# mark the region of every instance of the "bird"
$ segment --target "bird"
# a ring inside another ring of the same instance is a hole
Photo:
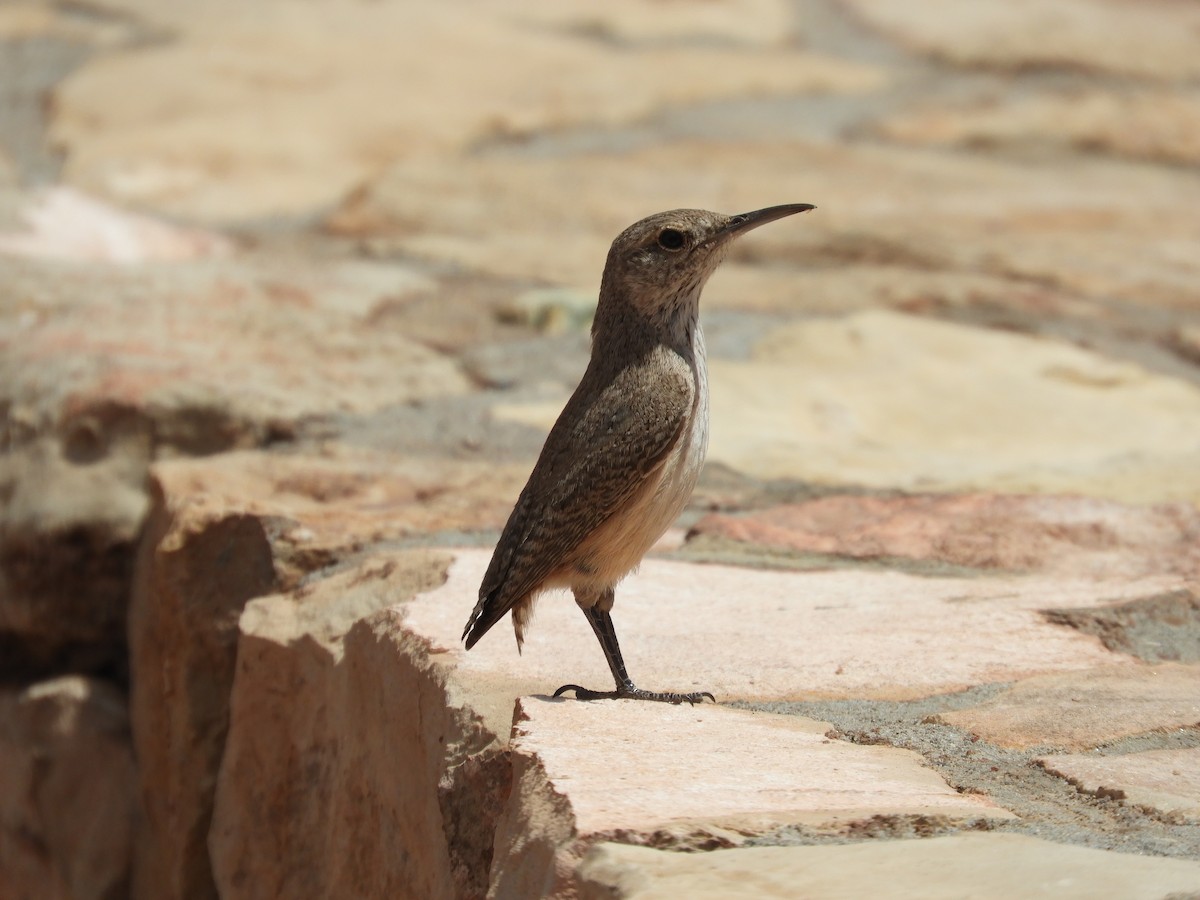
[[[510,611],[519,653],[536,599],[547,590],[569,587],[598,639],[615,682],[614,691],[591,690],[575,684],[563,684],[553,696],[574,692],[576,700],[627,699],[693,704],[715,699],[710,692],[649,691],[636,686],[627,673],[611,616],[617,586],[685,509],[697,481],[708,448],[709,402],[705,346],[699,319],[700,293],[736,238],[761,225],[816,208],[809,203],[792,203],[731,215],[696,209],[678,209],[649,215],[617,235],[607,255],[591,332],[591,356],[584,375],[557,420],[499,538],[462,636],[468,651]]]

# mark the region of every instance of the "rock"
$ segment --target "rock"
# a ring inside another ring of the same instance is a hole
[[[950,0],[925,3],[917,10],[905,10],[884,0],[848,0],[849,7],[871,25],[924,53],[957,65],[995,68],[1012,71],[1035,69],[1072,69],[1096,73],[1109,73],[1165,81],[1194,78],[1200,71],[1191,36],[1200,25],[1200,13],[1194,7],[1160,0],[1135,5],[1115,0],[1022,0],[1016,3],[999,0],[988,0],[965,7]]]
[[[601,6],[585,7],[528,3],[516,4],[515,18],[522,22],[572,33],[602,36],[612,41],[637,46],[651,46],[667,41],[692,44],[711,43],[729,45],[747,44],[762,47],[786,46],[798,37],[795,11],[781,0],[722,0],[697,7],[683,17],[673,6],[643,3],[638,0],[615,0]]]
[[[884,138],[915,144],[947,144],[965,147],[1027,147],[1038,144],[1178,165],[1196,165],[1200,157],[1200,95],[1161,90],[1115,93],[1110,91],[1088,90],[1065,93],[1002,98],[992,103],[973,102],[964,106],[937,106],[897,112],[869,129]]]
[[[819,498],[808,502],[731,515],[711,514],[696,523],[690,536],[693,541],[720,538],[758,547],[776,547],[804,553],[889,562],[905,560],[987,569],[1040,570],[1098,576],[1136,576],[1170,572],[1200,574],[1200,514],[1193,505],[1178,503],[1138,508],[1084,497],[970,494],[885,497],[846,495]]]
[[[99,407],[66,424],[60,433],[45,433],[20,406],[9,406],[4,424],[9,451],[0,457],[0,493],[8,500],[0,509],[0,674],[29,680],[64,671],[101,673],[123,682],[127,668],[125,625],[136,539],[147,505],[143,486],[152,443],[146,425],[120,409]]]
[[[209,840],[219,896],[229,898],[310,894],[365,897],[404,896],[443,898],[462,896],[471,877],[455,854],[473,849],[448,839],[455,790],[447,771],[469,754],[485,751],[495,740],[447,684],[442,663],[402,629],[398,616],[387,608],[439,583],[446,561],[438,555],[419,551],[375,557],[370,562],[293,592],[251,601],[242,617],[228,735]],[[462,814],[479,815],[479,801]],[[439,783],[449,808],[439,804]]]
[[[303,4],[274,0],[250,10],[231,0],[207,0],[202,15],[182,15],[155,4],[106,0],[104,6],[134,12],[145,27],[171,38],[97,59],[71,74],[55,91],[51,139],[66,151],[65,178],[70,184],[115,200],[207,222],[312,214],[333,203],[394,159],[448,157],[486,140],[519,138],[540,130],[634,123],[667,106],[803,91],[861,91],[879,84],[879,72],[872,67],[758,42],[747,47],[707,41],[667,41],[651,47],[621,46],[588,25],[612,19],[609,13],[546,14],[540,4],[488,2],[426,9],[395,2],[365,5],[341,2]],[[719,4],[719,19],[737,18],[747,2]],[[676,15],[675,34],[697,31]],[[264,127],[262,110],[270,109],[270,126]],[[635,27],[644,34],[662,26]],[[547,17],[565,24],[548,28]],[[417,83],[421,90],[396,90]]]
[[[514,297],[497,312],[503,320],[531,327],[539,332],[554,334],[570,331],[586,331],[590,326],[596,307],[596,296],[569,290],[549,288],[528,290]]]
[[[1119,800],[1127,805],[1152,809],[1156,814],[1174,821],[1190,824],[1200,824],[1200,748],[1136,751],[1118,756],[1099,756],[1092,754],[1067,754],[1043,757],[1037,761],[1047,769],[1067,779],[1084,791],[1102,797]]]
[[[156,447],[187,453],[204,453],[261,443],[302,418],[342,411],[366,411],[419,398],[460,394],[468,386],[449,359],[369,321],[369,310],[387,296],[414,288],[404,269],[377,264],[324,265],[281,259],[149,266],[137,272],[115,268],[8,262],[0,266],[25,301],[9,313],[3,367],[6,400],[37,429],[70,435],[73,429],[86,431],[90,419],[110,410],[152,422]],[[105,436],[101,429],[74,454],[103,456]]]
[[[16,0],[0,7],[0,40],[11,42],[21,49],[26,49],[19,42],[30,42],[40,40],[106,47],[119,46],[136,38],[131,22],[115,16],[79,16],[43,0]]]
[[[748,836],[799,823],[839,833],[852,828],[855,821],[876,817],[936,817],[945,823],[1009,818],[1009,814],[980,797],[956,793],[915,754],[894,748],[859,746],[827,738],[828,723],[710,706],[668,708],[631,701],[603,704],[531,696],[518,701],[513,733],[514,785],[498,827],[491,890],[495,896],[554,896],[567,894],[576,864],[592,844],[616,835],[622,842],[705,851],[740,843]]]
[[[754,477],[912,491],[989,490],[1082,494],[1131,502],[1158,502],[1200,498],[1200,388],[1055,341],[874,311],[834,320],[803,321],[779,327],[757,347],[750,361],[711,360],[712,426],[708,459]],[[496,416],[548,428],[562,406],[558,403],[498,406]]]
[[[329,219],[334,231],[393,246],[394,253],[508,278],[534,278],[594,293],[611,239],[639,216],[684,205],[734,212],[773,202],[813,202],[819,209],[789,224],[761,230],[735,247],[705,299],[719,305],[722,279],[735,297],[741,268],[772,266],[791,278],[800,309],[809,270],[866,266],[918,271],[872,288],[910,297],[932,279],[929,272],[1007,279],[1014,304],[1029,304],[1029,296],[1115,298],[1155,307],[1191,309],[1200,263],[1187,251],[1196,239],[1200,184],[1169,169],[1095,157],[1075,160],[1067,180],[1057,159],[1008,159],[916,147],[773,140],[730,142],[690,139],[666,140],[624,153],[498,154],[400,160],[350,198]],[[736,178],[713,179],[717,171],[737,173]]]
[[[292,433],[300,420],[341,410],[362,411],[425,397],[463,393],[468,385],[452,360],[367,321],[370,308],[389,292],[404,291],[403,269],[381,264],[318,265],[221,261],[150,265],[137,270],[6,259],[0,266],[13,300],[0,317],[0,405],[6,453],[0,459],[0,586],[0,671],[32,678],[67,669],[124,678],[125,627],[134,541],[147,510],[146,469],[163,453],[204,454],[240,446],[256,446]]]
[[[136,780],[124,697],[107,683],[75,676],[65,676],[19,689],[0,690],[0,868],[3,872],[5,898],[44,898],[48,900],[101,900],[128,895],[134,821]]]
[[[869,841],[840,846],[759,847],[686,854],[606,843],[595,848],[581,868],[580,897],[589,900],[684,896],[698,900],[725,898],[788,898],[800,896],[814,900],[831,900],[852,896],[885,896],[899,900],[949,900],[968,896],[980,900],[1005,900],[1018,896],[1032,900],[1090,900],[1097,897],[1161,900],[1167,896],[1188,896],[1200,879],[1200,862],[1133,855],[1061,844],[1016,834],[962,834],[918,840],[877,842]]]
[[[913,268],[900,264],[878,263],[865,260],[848,265],[797,268],[729,262],[717,270],[703,296],[704,311],[715,309],[796,315],[807,314],[838,316],[881,307],[916,313],[994,310],[1033,316],[1061,315],[1096,321],[1104,313],[1092,302],[1044,284],[1020,283],[995,275],[974,272]]]
[[[286,590],[272,627],[297,631],[278,651],[287,658],[302,633],[339,643],[350,625],[385,604],[374,592],[365,599],[341,598],[334,587],[310,600],[301,582],[321,569],[340,564],[374,542],[430,531],[500,527],[508,512],[514,476],[500,466],[416,459],[405,462],[331,445],[323,458],[250,452],[160,463],[152,468],[154,505],[142,544],[130,617],[133,721],[146,825],[139,835],[135,895],[162,898],[225,895],[226,886],[214,882],[208,840],[219,768],[232,751],[225,749],[237,660],[245,661],[250,650],[239,650],[239,616],[245,633],[257,619],[243,609],[251,599]],[[429,588],[435,583],[402,567],[399,574]],[[259,847],[263,838],[250,841],[243,832],[241,847]],[[255,769],[255,785],[275,775]],[[290,665],[274,659],[280,674]],[[258,731],[239,740],[259,740]]]
[[[1177,328],[1168,340],[1169,345],[1178,355],[1192,362],[1200,362],[1200,326],[1191,326],[1185,325]]]
[[[181,260],[227,255],[232,252],[232,243],[217,234],[200,230],[174,227],[146,216],[131,214],[97,201],[69,188],[53,187],[42,191],[23,212],[29,227],[28,233],[0,234],[0,253],[38,258],[114,262],[127,264],[156,260]]]
[[[913,699],[987,683],[1011,681],[1039,673],[1106,666],[1141,671],[1127,657],[1104,650],[1095,638],[1050,623],[1040,611],[1049,607],[1081,607],[1156,594],[1181,582],[1170,577],[1100,580],[1051,576],[955,578],[930,578],[885,571],[775,571],[649,560],[618,589],[614,618],[628,668],[636,683],[648,689],[709,690],[722,701],[836,698]],[[612,682],[599,646],[568,594],[553,591],[541,599],[521,656],[516,654],[507,619],[468,653],[461,648],[460,636],[491,554],[487,551],[457,550],[445,586],[416,598],[405,607],[409,627],[456,667],[457,678],[478,680],[508,696],[549,692],[568,681],[606,690]]]
[[[159,481],[154,488],[155,501],[143,537],[129,616],[132,726],[143,808],[135,845],[134,898],[216,898],[207,843],[217,773],[227,732],[229,694],[234,675],[238,618],[247,600],[273,592],[278,583],[269,536],[261,520],[238,509],[190,509],[189,497],[172,496]]]
[[[939,715],[941,721],[964,729],[981,738],[1004,747],[1051,747],[1070,751],[1090,749],[1129,736],[1175,728],[1192,728],[1200,724],[1200,666],[1164,663],[1156,666],[1100,667],[1084,671],[1049,674],[1025,679],[1000,695],[977,706]]]
[[[274,568],[284,587],[294,586],[308,573],[339,562],[370,545],[429,533],[500,530],[526,477],[525,466],[385,454],[328,443],[319,456],[250,451],[223,454],[217,458],[183,459],[156,464],[152,473],[164,497],[188,519],[215,519],[233,512],[257,519],[270,541]]]
[[[1048,610],[1044,613],[1049,621],[1075,628],[1085,633],[1094,635],[1110,650],[1135,656],[1143,661],[1152,663],[1168,661],[1200,663],[1200,642],[1195,638],[1200,624],[1200,592],[1185,587],[1123,603],[1105,604],[1089,609]]]

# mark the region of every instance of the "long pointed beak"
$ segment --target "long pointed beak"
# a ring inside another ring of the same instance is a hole
[[[788,204],[769,207],[731,217],[727,225],[715,234],[712,239],[715,242],[724,243],[752,229],[788,216],[815,209],[814,205],[801,203],[799,204]]]

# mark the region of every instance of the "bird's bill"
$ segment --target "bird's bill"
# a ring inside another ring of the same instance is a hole
[[[817,208],[811,204],[801,203],[797,204],[787,204],[769,207],[750,212],[732,216],[728,224],[715,235],[716,240],[724,242],[757,227],[797,213],[805,212]]]

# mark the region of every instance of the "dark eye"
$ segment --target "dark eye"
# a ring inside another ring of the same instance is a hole
[[[661,248],[672,251],[681,249],[684,245],[686,240],[684,233],[679,230],[671,228],[665,228],[660,233],[658,237],[658,243]]]

